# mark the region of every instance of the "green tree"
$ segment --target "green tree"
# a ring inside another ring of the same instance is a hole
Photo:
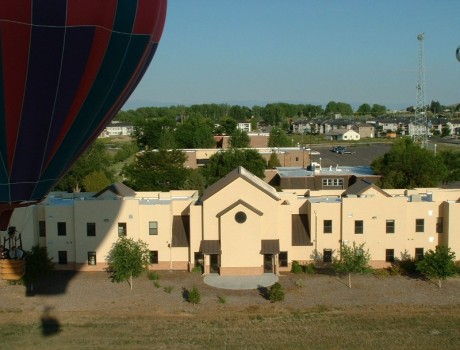
[[[330,101],[326,106],[325,113],[329,115],[338,114],[340,114],[344,116],[348,116],[353,115],[353,110],[350,104],[342,102],[340,102]]]
[[[460,152],[454,152],[451,150],[444,150],[439,153],[439,156],[447,169],[447,171],[442,181],[445,184],[451,183],[456,181],[460,181]]]
[[[429,277],[438,279],[438,287],[441,288],[441,281],[453,276],[456,274],[455,257],[455,253],[451,251],[449,247],[443,246],[437,246],[435,251],[430,250],[425,254],[423,259],[417,262],[417,270],[423,274]]]
[[[133,139],[141,150],[156,149],[160,148],[162,146],[162,142],[161,138],[164,133],[173,131],[176,125],[176,120],[169,117],[157,117],[155,118],[143,119],[138,121],[135,125],[132,137]]]
[[[141,240],[135,241],[131,238],[124,237],[120,237],[112,247],[107,258],[108,267],[111,274],[112,281],[119,283],[127,280],[132,290],[133,286],[133,277],[138,277],[145,271],[147,271],[150,263],[150,253],[147,244]]]
[[[383,176],[379,182],[379,186],[383,188],[404,188],[427,187],[433,187],[438,186],[445,177],[447,173],[447,169],[440,157],[436,157],[432,151],[422,148],[410,138],[406,137],[399,140],[393,144],[389,152],[382,156],[375,159],[371,165],[375,173]]]
[[[157,151],[148,151],[141,154],[130,164],[124,166],[122,170],[122,175],[127,179],[124,181],[126,185],[137,191],[167,191],[175,189],[182,189],[189,174],[189,169],[185,168],[184,164],[187,158],[186,154],[180,150],[169,150],[161,149]]]
[[[230,135],[236,130],[237,130],[237,124],[238,124],[236,120],[232,118],[227,118],[229,117],[225,118],[220,121],[221,133],[225,134]]]
[[[111,162],[111,159],[107,152],[105,144],[98,140],[97,139],[87,151],[83,153],[63,178],[59,181],[54,190],[58,190],[71,192],[78,191],[82,185],[84,177],[95,171],[102,170],[106,173],[107,179],[108,177],[112,183],[113,177],[112,171],[107,170]],[[84,187],[82,190],[86,190]]]
[[[273,169],[281,166],[281,164],[276,153],[274,152],[272,152],[269,159],[267,167],[269,169]]]
[[[106,173],[102,170],[97,170],[85,176],[82,181],[82,184],[86,191],[93,192],[98,192],[111,184],[112,182],[106,175]]]
[[[371,113],[371,107],[368,103],[364,103],[359,106],[356,112],[359,115],[370,115]]]
[[[48,255],[47,247],[41,247],[38,245],[34,245],[31,250],[25,254],[25,272],[24,279],[27,287],[29,291],[34,292],[34,284],[40,277],[48,275],[54,267],[51,259]]]
[[[451,133],[451,129],[449,128],[450,127],[446,125],[442,127],[441,133],[441,137],[446,137],[450,135]]]
[[[291,143],[284,130],[283,130],[279,128],[275,127],[271,129],[268,142],[268,146],[271,147],[287,147],[291,146]]]
[[[343,243],[341,247],[340,259],[334,257],[332,267],[333,265],[334,270],[340,273],[348,273],[348,285],[350,289],[352,287],[351,282],[351,274],[356,273],[364,274],[370,272],[371,269],[369,265],[370,257],[369,251],[364,249],[364,244],[357,245],[353,241],[353,245],[349,246]]]
[[[250,140],[249,136],[247,132],[239,129],[235,129],[231,135],[230,142],[230,146],[233,148],[246,148],[250,147]]]
[[[371,111],[371,114],[374,116],[378,116],[383,115],[385,114],[387,110],[385,106],[377,104],[373,104]]]
[[[117,151],[113,157],[113,162],[115,163],[122,162],[126,160],[130,157],[134,155],[138,150],[138,148],[136,144],[132,142],[128,142],[130,143],[125,143],[121,145],[121,148]]]
[[[214,183],[225,176],[239,166],[243,167],[255,175],[262,179],[264,178],[265,162],[264,158],[260,154],[259,152],[253,149],[230,149],[223,152],[218,152],[210,157],[209,161],[203,169],[203,175],[205,176],[208,186]]]
[[[214,125],[212,121],[203,117],[197,116],[191,116],[176,128],[175,135],[176,140],[178,147],[183,149],[204,148],[210,148],[214,146],[215,142],[213,138],[213,133]]]
[[[429,108],[433,114],[438,114],[443,112],[443,106],[438,102],[440,101],[431,101],[430,107]]]
[[[198,191],[200,195],[203,193],[206,186],[206,180],[202,173],[201,169],[199,168],[197,169],[191,169],[185,182],[183,186],[183,189],[190,190],[198,190]]]
[[[271,286],[268,294],[270,302],[272,302],[283,301],[285,298],[285,294],[284,287],[278,282],[277,282]]]

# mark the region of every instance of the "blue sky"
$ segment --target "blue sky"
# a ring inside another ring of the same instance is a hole
[[[322,104],[323,108],[330,100],[350,103],[355,108],[363,103],[379,103],[392,109],[415,105],[418,68],[418,34],[425,32],[426,103],[436,100],[445,105],[460,102],[460,64],[455,57],[455,50],[460,44],[460,0],[348,0],[169,0],[165,29],[156,54],[145,76],[123,109],[136,108],[142,106],[166,106],[180,104],[225,103],[251,106],[277,102]]]

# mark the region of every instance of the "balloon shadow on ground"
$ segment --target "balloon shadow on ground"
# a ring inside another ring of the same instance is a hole
[[[41,331],[43,336],[46,337],[58,334],[62,331],[61,326],[57,318],[51,315],[52,307],[46,306],[40,319],[41,323]]]
[[[26,297],[32,297],[38,295],[56,295],[61,294],[65,294],[70,281],[75,277],[78,272],[76,271],[51,271],[49,275],[41,278],[32,284],[28,283],[26,287]]]

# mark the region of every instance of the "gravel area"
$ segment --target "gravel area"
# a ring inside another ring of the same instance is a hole
[[[443,286],[440,290],[434,281],[398,276],[377,277],[372,275],[357,275],[352,277],[352,290],[347,287],[347,278],[327,274],[305,275],[284,274],[279,277],[279,282],[284,286],[286,294],[285,301],[277,303],[271,303],[262,296],[264,290],[224,290],[211,287],[203,282],[203,277],[193,273],[183,272],[159,272],[160,278],[156,285],[145,276],[134,279],[133,289],[126,283],[112,283],[106,273],[100,272],[54,272],[52,276],[35,287],[35,293],[26,293],[24,286],[7,284],[5,280],[0,282],[0,313],[8,316],[0,318],[1,322],[34,322],[45,314],[51,314],[61,320],[71,322],[81,317],[102,316],[130,317],[143,316],[167,317],[187,314],[203,317],[216,317],[222,312],[247,312],[251,310],[305,310],[321,307],[342,309],[356,307],[389,307],[401,305],[419,307],[458,307],[460,303],[460,278],[453,278],[443,282]],[[184,291],[189,290],[195,285],[201,293],[201,303],[193,306],[184,300]],[[225,299],[225,304],[219,301],[219,297]]]

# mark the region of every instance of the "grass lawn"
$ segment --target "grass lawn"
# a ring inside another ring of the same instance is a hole
[[[248,308],[245,312],[226,312],[224,305],[220,313],[201,318],[185,312],[175,315],[155,315],[153,312],[151,317],[111,317],[94,315],[70,319],[57,326],[51,322],[33,325],[8,323],[0,324],[1,343],[3,348],[80,349],[84,348],[99,349],[244,349],[435,349],[460,349],[460,308],[409,307],[405,306],[370,307],[358,307],[343,309],[333,309],[320,305],[315,308],[303,310],[280,310],[276,307],[273,312],[261,311],[256,306]]]

